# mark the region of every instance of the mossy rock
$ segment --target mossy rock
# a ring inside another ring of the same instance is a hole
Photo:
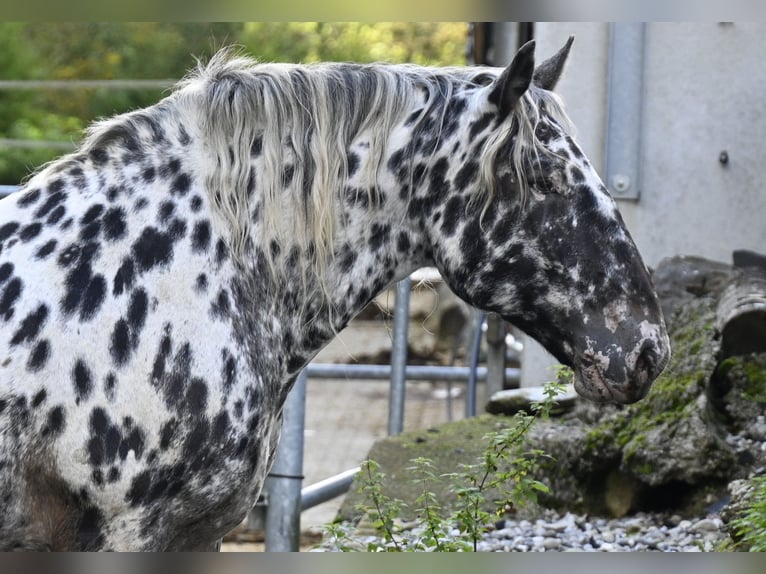
[[[450,422],[428,430],[408,432],[376,441],[367,457],[377,463],[383,476],[381,487],[384,496],[404,501],[406,506],[402,507],[400,518],[405,521],[417,519],[415,499],[423,493],[424,485],[413,480],[412,461],[417,458],[426,458],[432,462],[434,473],[438,476],[459,472],[461,464],[473,464],[480,461],[487,446],[486,435],[507,428],[513,417],[482,415],[473,418]],[[363,484],[362,477],[358,475],[345,497],[337,516],[338,520],[358,521],[364,512],[359,510],[359,506],[368,507],[372,504],[359,490]],[[452,489],[452,482],[445,477],[436,482],[430,482],[426,488],[435,495],[438,504],[443,510],[442,514],[445,518],[455,506],[457,498]],[[501,497],[497,490],[488,490],[485,495],[484,511],[494,512]]]
[[[711,397],[721,414],[726,425],[734,432],[746,431],[758,417],[766,415],[766,353],[753,353],[740,356],[729,357],[719,364],[712,379],[711,390]]]
[[[715,298],[703,297],[688,302],[679,309],[672,321],[671,337],[672,355],[670,364],[653,385],[646,398],[601,421],[588,435],[588,444],[594,453],[605,448],[607,444],[617,445],[621,450],[620,470],[651,486],[680,481],[693,485],[717,479],[724,480],[729,474],[735,457],[714,427],[714,417],[706,398],[707,384],[716,366],[718,343],[715,331]]]

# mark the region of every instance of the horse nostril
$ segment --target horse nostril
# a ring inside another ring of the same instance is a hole
[[[645,372],[650,376],[650,380],[653,379],[656,373],[659,357],[655,343],[650,340],[646,340],[643,344],[635,365],[635,371],[639,373]]]

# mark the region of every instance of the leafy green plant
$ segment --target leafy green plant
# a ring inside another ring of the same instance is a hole
[[[531,413],[520,411],[515,414],[505,428],[484,436],[487,446],[480,460],[473,464],[462,465],[456,473],[438,474],[431,460],[422,457],[411,460],[412,466],[407,468],[420,488],[420,494],[414,501],[419,518],[419,526],[406,531],[396,519],[405,502],[385,495],[382,488],[384,476],[375,460],[368,460],[363,463],[361,474],[363,478],[360,490],[369,502],[359,506],[381,537],[367,544],[367,551],[413,552],[418,551],[477,551],[479,542],[495,518],[512,509],[537,501],[538,493],[548,491],[547,486],[533,478],[533,470],[545,455],[540,449],[530,449],[527,438],[535,420],[548,418],[556,403],[555,397],[562,393],[567,375],[566,370],[557,373],[557,381],[547,384],[544,389],[544,399],[531,405]],[[443,480],[449,480],[457,499],[456,508],[449,512],[440,506],[433,487]],[[355,547],[348,543],[348,531],[333,524],[326,533],[341,551],[351,551]],[[486,511],[488,491],[500,492],[493,514]]]
[[[752,479],[753,490],[749,497],[749,503],[741,515],[730,522],[738,539],[737,547],[745,549],[751,552],[766,552],[766,476],[759,476]]]

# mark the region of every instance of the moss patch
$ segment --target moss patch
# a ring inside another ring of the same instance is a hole
[[[368,458],[377,462],[383,474],[382,491],[385,496],[402,500],[411,506],[402,508],[401,517],[404,521],[416,519],[416,510],[410,505],[423,491],[423,482],[414,482],[412,472],[407,468],[412,466],[411,460],[421,457],[432,460],[435,473],[439,475],[458,472],[461,464],[472,464],[478,461],[487,447],[486,435],[507,427],[513,421],[511,417],[483,415],[444,424],[435,429],[409,432],[379,441],[372,447]],[[357,476],[338,513],[338,519],[355,521],[360,518],[359,505],[369,506],[369,502],[358,492],[362,483]],[[447,477],[428,485],[429,490],[434,493],[441,506],[447,511],[455,505],[456,497],[451,489],[451,482]],[[494,511],[494,501],[499,500],[499,492],[488,491],[486,496],[487,504],[484,510]]]

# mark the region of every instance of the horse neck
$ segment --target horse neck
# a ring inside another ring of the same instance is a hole
[[[322,204],[326,198],[316,198],[314,189],[309,196],[299,182],[278,194],[261,193],[263,180],[276,174],[264,168],[265,146],[251,163],[253,178],[255,191],[249,195],[247,210],[238,212],[250,214],[243,245],[250,245],[247,256],[249,293],[267,293],[268,305],[262,305],[260,321],[272,321],[276,317],[280,326],[272,334],[280,348],[288,349],[288,374],[294,374],[379,293],[389,285],[420,267],[433,264],[429,229],[436,208],[444,202],[449,188],[445,181],[448,151],[462,141],[464,129],[452,129],[449,136],[442,137],[443,110],[435,109],[421,119],[420,125],[407,120],[424,104],[416,101],[411,110],[407,110],[386,139],[363,132],[346,145],[349,174],[323,193],[332,193],[330,203]],[[318,222],[312,211],[318,205],[332,207],[329,228]],[[324,246],[315,226],[331,230],[331,241]],[[288,164],[295,159],[288,148],[280,153]],[[386,142],[376,148],[374,141]]]

